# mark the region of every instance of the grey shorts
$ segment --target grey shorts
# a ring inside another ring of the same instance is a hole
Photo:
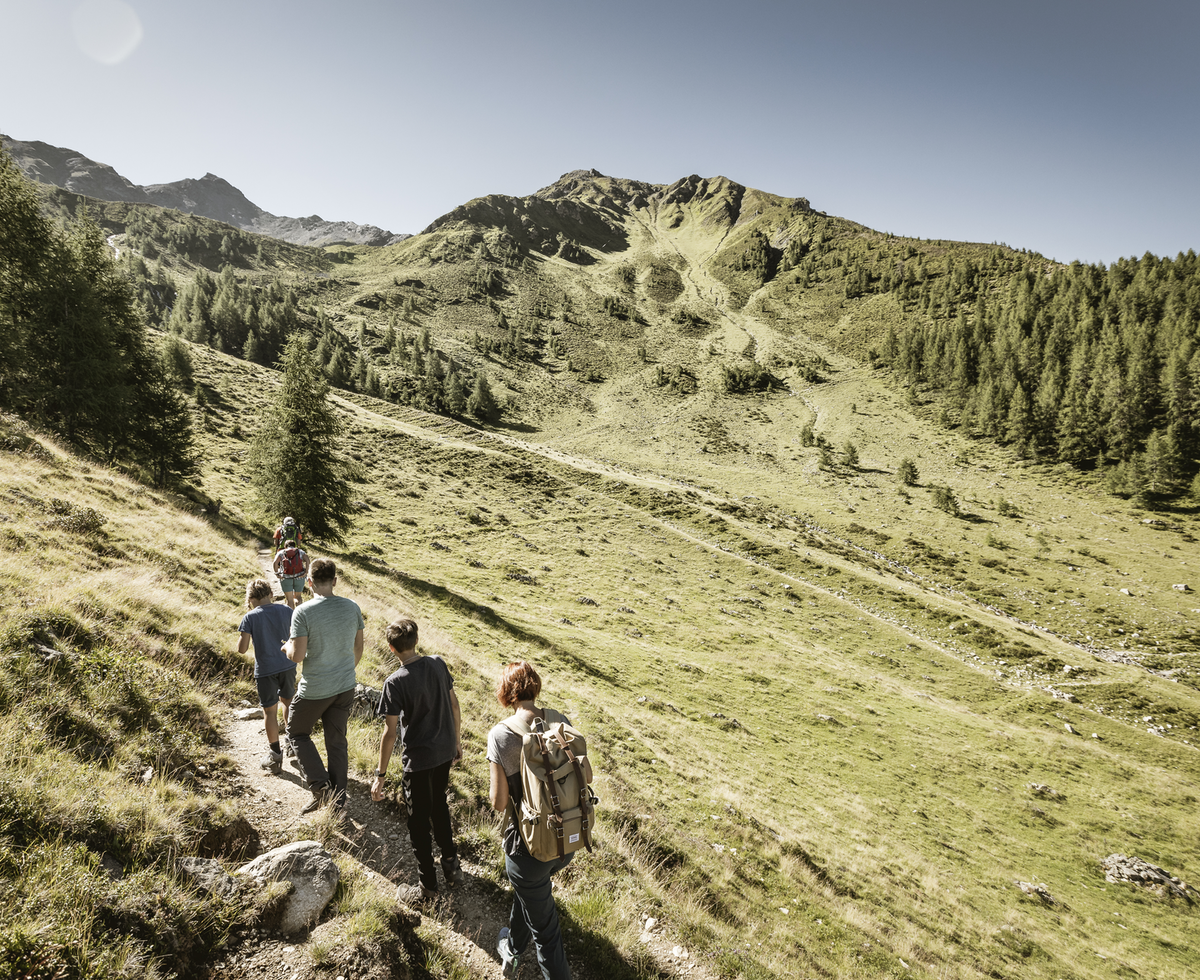
[[[284,592],[290,592],[299,593],[303,592],[306,578],[306,574],[302,573],[300,575],[294,576],[286,576],[280,575],[279,579],[281,587]]]
[[[256,677],[255,680],[260,700],[260,705],[266,708],[274,707],[281,699],[290,702],[296,691],[296,667],[274,674]]]

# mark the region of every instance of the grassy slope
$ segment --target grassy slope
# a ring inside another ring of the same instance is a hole
[[[1175,574],[1145,549],[1165,532],[1130,519],[1102,565],[1068,554],[1081,530],[1089,541],[1120,514],[1112,502],[1046,474],[945,466],[968,505],[999,479],[1024,516],[1002,520],[980,504],[982,527],[932,510],[920,488],[903,504],[890,477],[896,442],[932,470],[939,440],[884,391],[857,397],[871,414],[847,417],[838,383],[811,391],[818,409],[864,431],[864,472],[840,477],[814,472],[810,452],[731,453],[711,463],[676,419],[677,405],[643,391],[639,420],[598,418],[544,445],[475,431],[413,411],[361,400],[354,408],[354,450],[371,472],[351,548],[395,570],[396,589],[455,642],[455,667],[485,677],[510,656],[532,656],[546,671],[549,688],[596,738],[604,764],[605,830],[657,871],[659,884],[621,882],[632,893],[602,929],[629,947],[637,928],[631,912],[665,906],[667,922],[732,970],[741,950],[772,971],[876,975],[902,958],[937,975],[971,976],[1017,969],[1027,976],[1101,975],[1116,958],[1141,971],[1180,967],[1193,915],[1104,885],[1097,861],[1113,851],[1136,852],[1186,878],[1195,865],[1195,691],[1132,666],[1096,659],[1079,647],[998,614],[964,595],[959,575],[994,593],[990,602],[1071,636],[1101,632],[1095,607],[1116,597],[1134,605],[1142,627],[1179,620],[1188,600],[1166,584]],[[800,399],[762,398],[735,409],[715,399],[704,408],[757,447],[786,426]],[[646,425],[675,447],[652,457],[645,443],[614,441],[612,431]],[[1015,880],[1044,881],[1063,906],[1048,910],[1016,889]],[[985,527],[1009,540],[1000,568],[983,566]],[[900,433],[870,436],[875,411],[928,448],[914,452]],[[1030,535],[1044,525],[1056,535],[1040,557]],[[467,721],[477,747],[495,713]],[[1166,738],[1146,733],[1146,716],[1174,726]],[[1139,923],[1132,937],[1112,925],[1114,911]],[[1116,585],[1140,579],[1143,597],[1119,595]],[[1059,517],[1068,496],[1076,519],[1068,536]],[[1046,802],[1028,785],[1047,784],[1059,795]],[[610,418],[619,414],[623,396],[612,394]]]
[[[1195,516],[1181,512],[1159,525],[1069,473],[1018,463],[998,449],[940,430],[858,360],[886,322],[904,319],[885,296],[844,303],[832,287],[745,284],[719,258],[746,233],[703,202],[632,211],[617,253],[587,242],[589,267],[547,259],[508,274],[499,307],[539,330],[547,324],[528,310],[538,290],[550,297],[563,351],[530,364],[488,363],[516,405],[507,427],[491,433],[359,396],[344,396],[353,455],[366,465],[358,522],[343,556],[347,588],[377,625],[399,610],[415,610],[461,680],[470,760],[456,780],[467,804],[459,815],[483,855],[495,837],[471,810],[484,787],[483,736],[498,714],[487,689],[499,663],[527,655],[544,670],[548,701],[562,703],[595,741],[605,849],[574,867],[564,895],[574,946],[619,971],[637,971],[637,914],[655,914],[719,971],[731,975],[1109,976],[1189,974],[1194,911],[1104,883],[1097,862],[1113,851],[1138,854],[1187,880],[1197,877],[1196,653],[1190,595],[1172,589],[1195,564]],[[360,318],[380,337],[390,300],[377,312],[354,301],[375,295],[419,298],[408,329],[430,326],[439,348],[471,363],[470,334],[490,329],[496,313],[467,297],[468,263],[430,260],[490,231],[462,226],[415,238],[386,250],[344,250],[322,292],[323,307],[352,331]],[[203,487],[236,523],[252,525],[240,456],[274,382],[270,372],[197,349],[197,379],[210,392]],[[172,610],[222,641],[253,558],[245,541],[228,541],[198,611]],[[787,380],[786,393],[728,398],[719,389],[720,366],[751,356]],[[807,423],[836,447],[855,441],[861,464],[824,471],[797,437]],[[684,397],[652,383],[655,364],[693,369],[700,391]],[[929,484],[949,483],[967,516],[954,519],[931,506]],[[809,385],[787,366],[815,354],[826,358],[825,382]],[[599,306],[607,294],[633,301],[645,322],[606,317]],[[902,457],[917,460],[922,485],[902,493],[893,476]],[[791,221],[771,199],[748,197],[769,229]],[[1015,888],[1016,880],[1044,882],[1059,904],[1049,907]],[[600,367],[602,383],[582,384],[566,360]],[[355,763],[367,770],[375,733],[359,732]],[[383,676],[376,628],[363,679]],[[682,330],[671,315],[686,307],[704,323]],[[624,262],[637,270],[632,289],[617,272]]]

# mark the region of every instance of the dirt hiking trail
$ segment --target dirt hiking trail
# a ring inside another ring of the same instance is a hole
[[[325,810],[303,816],[299,811],[313,799],[298,765],[285,754],[282,765],[274,769],[262,768],[268,749],[261,707],[244,702],[233,710],[223,728],[223,750],[237,766],[232,791],[260,839],[259,854],[298,839],[321,838],[319,824],[333,819]],[[420,906],[422,931],[433,931],[437,945],[474,977],[503,980],[495,946],[498,929],[507,923],[512,894],[506,886],[500,891],[481,865],[461,856],[465,884],[451,891],[443,886],[437,898]],[[417,868],[410,847],[399,779],[389,780],[386,798],[378,804],[371,799],[369,783],[351,773],[345,810],[335,825],[333,845],[369,868],[387,891],[418,882]],[[251,936],[209,969],[208,980],[290,980],[312,974],[306,936],[284,937],[261,932]],[[709,978],[711,973],[660,930],[641,938],[657,975]],[[385,980],[378,964],[364,961],[355,965],[339,965],[335,975],[341,980]],[[581,949],[566,948],[573,974],[579,980],[603,980],[580,959]],[[265,547],[257,553],[264,577],[273,584],[278,602],[282,600],[278,580],[271,568],[273,553]],[[532,947],[523,957],[518,976],[527,980],[541,977]],[[324,752],[319,733],[314,740]],[[425,966],[418,963],[418,976]]]

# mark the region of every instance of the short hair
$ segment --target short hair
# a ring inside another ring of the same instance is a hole
[[[309,576],[314,583],[319,582],[330,582],[336,577],[337,571],[335,563],[332,559],[326,558],[317,558],[310,563]]]
[[[270,583],[263,579],[256,579],[248,582],[246,588],[246,608],[251,609],[251,600],[262,600],[269,597],[273,602],[274,596],[273,588]]]
[[[412,618],[404,617],[389,624],[384,631],[389,646],[397,651],[402,652],[415,649],[418,641],[418,625]]]
[[[525,661],[507,663],[502,673],[497,691],[497,698],[503,707],[513,707],[521,701],[535,701],[541,690],[541,679],[534,667]]]

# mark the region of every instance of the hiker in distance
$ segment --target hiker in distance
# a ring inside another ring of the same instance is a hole
[[[280,742],[281,722],[286,727],[289,707],[296,690],[296,665],[287,658],[281,647],[289,640],[292,615],[291,607],[275,604],[272,586],[262,578],[247,583],[245,604],[248,611],[239,624],[239,654],[245,654],[252,641],[255,659],[254,677],[264,715],[268,752],[261,762],[263,768],[278,772],[284,755]]]
[[[510,811],[503,837],[506,871],[515,892],[508,925],[499,930],[497,947],[504,977],[514,977],[519,970],[520,960],[532,939],[543,980],[570,980],[571,974],[564,948],[558,913],[551,891],[551,877],[573,859],[574,853],[542,861],[530,855],[519,825],[523,797],[522,758],[525,735],[539,721],[547,726],[568,719],[554,709],[538,707],[535,702],[541,691],[541,679],[532,665],[525,661],[510,663],[503,669],[497,693],[501,705],[512,710],[512,717],[490,729],[486,753],[490,768],[490,802],[496,811]],[[584,753],[579,760],[587,784],[593,779],[590,762]]]
[[[294,609],[303,601],[303,589],[310,565],[309,557],[294,540],[284,542],[282,547],[276,553],[273,562],[273,569],[279,580],[289,608]]]
[[[289,542],[294,544],[298,547],[303,545],[303,531],[293,517],[287,516],[275,530],[273,536],[274,550],[279,551]]]
[[[435,838],[440,852],[442,873],[449,888],[462,884],[463,876],[454,840],[446,794],[451,765],[462,759],[461,713],[452,678],[443,658],[417,652],[418,624],[410,618],[402,618],[387,626],[386,637],[390,651],[400,661],[398,669],[385,680],[376,713],[385,719],[371,796],[377,801],[383,800],[385,782],[398,733],[401,743],[402,788],[408,812],[407,827],[420,878],[419,885],[400,886],[397,896],[411,905],[438,895],[438,883],[432,848]]]
[[[337,567],[331,559],[319,558],[312,562],[308,582],[315,596],[293,610],[289,640],[282,646],[289,660],[304,666],[290,711],[286,733],[314,798],[300,812],[309,813],[331,801],[338,812],[345,808],[348,777],[347,725],[356,687],[356,668],[364,650],[364,620],[359,606],[350,599],[333,594],[337,581]],[[318,720],[323,724],[327,761],[323,761],[310,735]]]

